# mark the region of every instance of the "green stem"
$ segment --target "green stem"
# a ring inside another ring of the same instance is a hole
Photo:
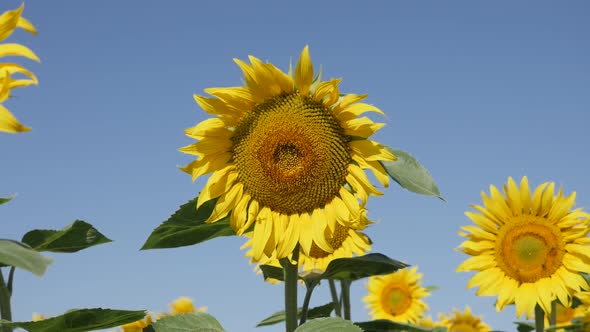
[[[555,301],[553,301],[551,307],[551,313],[549,318],[549,322],[550,326],[555,326],[556,324],[556,308],[557,302]]]
[[[11,292],[9,289],[7,284],[5,283],[2,271],[0,270],[0,318],[8,321],[12,321],[11,305],[10,300],[11,296]],[[5,332],[12,332],[13,330],[11,327],[3,326],[0,331]]]
[[[284,273],[285,295],[286,332],[293,332],[297,327],[297,290],[298,272],[299,244],[297,244],[292,255],[292,260],[296,262],[296,265],[291,264],[289,258],[284,258],[280,260]]]
[[[544,312],[542,308],[537,304],[535,307],[535,331],[539,332],[543,332],[544,330]]]
[[[350,295],[350,291],[351,281],[349,280],[341,280],[341,288],[342,302],[344,314],[344,319],[349,320],[351,320],[351,316]]]
[[[330,289],[331,294],[334,307],[335,313],[337,317],[342,317],[341,310],[341,305],[337,291],[335,283],[333,279],[329,279],[329,283]]]
[[[311,283],[306,283],[306,292],[303,303],[299,325],[301,325],[305,323],[306,322],[308,313],[309,305],[312,293],[314,289],[317,284],[317,282],[309,282]]]

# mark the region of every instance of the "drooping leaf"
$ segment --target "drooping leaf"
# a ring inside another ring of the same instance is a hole
[[[321,306],[310,308],[308,311],[307,318],[308,320],[325,317],[329,317],[334,308],[334,306],[332,302]],[[255,326],[257,327],[273,325],[282,322],[286,320],[285,311],[278,311],[260,322]],[[298,320],[301,316],[302,308],[298,308],[297,314]]]
[[[400,323],[387,320],[373,320],[375,321],[359,322],[355,322],[355,326],[356,325],[363,329],[364,332],[425,332],[445,332],[447,328],[443,327],[427,328],[414,325],[406,323]]]
[[[26,244],[17,241],[2,239],[0,239],[0,264],[16,267],[30,272],[38,276],[42,276],[53,259],[42,255]]]
[[[355,325],[351,322],[337,317],[329,317],[325,318],[320,318],[311,320],[300,326],[294,332],[331,332],[335,331],[344,332],[364,332],[361,328]]]
[[[520,332],[530,332],[535,330],[535,326],[533,323],[527,322],[517,322],[519,321],[513,323],[517,325],[517,331]]]
[[[46,251],[62,253],[70,253],[79,251],[100,244],[111,242],[111,240],[106,237],[90,224],[80,220],[76,220],[71,224],[60,230],[32,230],[24,235],[22,241],[30,246],[37,251]]]
[[[217,237],[236,235],[229,223],[229,216],[213,223],[204,223],[211,214],[216,203],[217,199],[215,199],[205,202],[197,211],[196,207],[197,197],[182,206],[166,221],[156,228],[149,237],[141,249],[142,250],[152,249],[171,248],[194,245]]]
[[[164,317],[152,324],[153,328],[156,332],[224,332],[223,326],[210,314],[202,313],[188,313],[184,314]]]
[[[12,200],[15,196],[13,195],[5,198],[0,197],[0,205],[4,204]]]
[[[356,280],[370,276],[388,274],[408,266],[407,264],[392,259],[382,254],[376,253],[372,253],[362,256],[347,258],[339,258],[330,262],[325,272],[321,275],[321,279]]]
[[[404,188],[415,193],[437,197],[444,200],[434,180],[428,171],[412,156],[407,152],[387,146],[385,147],[398,158],[396,161],[381,161],[382,165],[391,178]]]
[[[35,322],[13,322],[1,321],[0,325],[8,326],[14,328],[19,327],[31,332],[77,332],[90,331],[111,328],[143,319],[145,316],[145,311],[133,311],[96,308],[94,309],[77,309],[69,311],[62,315]]]

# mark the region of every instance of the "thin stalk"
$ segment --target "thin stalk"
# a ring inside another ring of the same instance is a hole
[[[539,332],[543,332],[544,330],[544,312],[542,308],[537,304],[536,303],[535,310],[535,331]]]
[[[351,281],[349,280],[341,280],[341,290],[342,302],[344,314],[344,319],[349,320],[351,320],[351,314],[350,295],[350,291]]]
[[[334,280],[330,279],[329,278],[329,282],[330,290],[334,307],[335,313],[337,317],[342,317],[341,310],[341,304],[339,298]]]
[[[12,296],[13,292],[13,284],[15,269],[17,269],[13,266],[11,266],[9,273],[7,284],[7,287],[9,291],[11,296]]]
[[[550,326],[555,326],[556,324],[556,307],[557,303],[556,301],[552,301],[550,317],[549,318],[549,322]]]
[[[297,327],[297,290],[298,272],[298,268],[299,244],[297,244],[292,255],[292,260],[296,262],[294,266],[287,257],[280,260],[284,273],[285,296],[286,332],[293,332]]]
[[[299,325],[301,325],[305,323],[306,322],[308,313],[309,305],[312,293],[314,289],[317,284],[316,282],[312,282],[308,284],[306,284],[306,292],[303,303]]]
[[[12,321],[11,305],[10,301],[11,293],[6,283],[5,283],[2,271],[0,270],[0,318],[8,321]],[[13,330],[11,327],[3,326],[0,331],[5,332],[12,332]]]

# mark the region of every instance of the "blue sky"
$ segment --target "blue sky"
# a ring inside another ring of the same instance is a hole
[[[500,186],[510,177],[528,176],[532,186],[551,180],[578,194],[577,206],[590,209],[589,153],[590,88],[589,4],[583,1],[553,2],[546,1],[492,2],[311,1],[207,2],[183,1],[27,1],[24,14],[40,31],[36,38],[21,31],[10,38],[34,49],[43,63],[26,63],[40,78],[40,86],[19,90],[6,106],[34,131],[18,135],[1,134],[0,195],[17,194],[17,199],[1,208],[2,237],[17,239],[34,228],[60,228],[79,218],[90,222],[115,242],[74,254],[51,254],[56,260],[42,279],[21,271],[17,272],[13,308],[15,320],[29,320],[33,311],[53,316],[72,308],[101,307],[163,311],[176,296],[192,296],[198,306],[206,305],[228,331],[271,331],[279,328],[254,329],[255,323],[282,307],[282,287],[262,283],[239,249],[245,240],[236,237],[218,239],[193,247],[165,250],[138,251],[150,232],[182,204],[196,195],[203,185],[177,169],[191,160],[176,149],[192,142],[182,131],[206,118],[191,96],[211,86],[241,85],[241,72],[231,60],[254,55],[287,70],[290,58],[296,58],[304,46],[309,44],[314,65],[323,65],[324,78],[343,77],[342,92],[369,94],[368,102],[379,106],[387,115],[387,125],[375,137],[381,142],[411,152],[430,170],[447,202],[412,194],[394,185],[369,203],[369,217],[380,222],[367,230],[376,251],[420,267],[425,284],[441,287],[427,300],[432,316],[468,305],[495,329],[514,330],[515,310],[510,306],[498,315],[493,307],[494,298],[476,298],[474,290],[464,290],[470,274],[453,272],[467,256],[453,250],[463,240],[456,234],[460,226],[471,223],[463,214],[472,203],[480,204],[480,192],[492,184]],[[365,281],[353,283],[353,320],[369,320],[361,300],[365,295]],[[311,303],[318,305],[328,302],[327,284],[315,291]],[[1,11],[17,7],[21,1],[5,0],[0,5]]]

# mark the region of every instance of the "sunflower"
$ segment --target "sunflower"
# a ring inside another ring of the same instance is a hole
[[[142,332],[144,328],[145,328],[153,323],[153,318],[151,314],[147,314],[145,318],[137,321],[122,325],[120,327],[123,332]]]
[[[207,307],[202,307],[197,310],[194,305],[192,300],[187,297],[181,297],[172,302],[173,303],[169,305],[170,309],[170,315],[177,315],[187,313],[205,312],[207,309]]]
[[[465,232],[458,233],[468,239],[460,245],[460,250],[472,256],[457,267],[457,271],[479,271],[468,282],[468,288],[479,286],[476,295],[491,296],[497,295],[496,308],[498,312],[508,304],[515,302],[518,318],[525,312],[527,317],[531,316],[537,303],[549,315],[552,301],[556,298],[566,306],[571,306],[571,295],[589,286],[578,272],[590,273],[590,238],[586,237],[589,231],[588,226],[589,215],[580,209],[571,210],[575,202],[575,192],[565,198],[561,188],[556,196],[554,193],[555,183],[544,183],[536,188],[531,196],[527,178],[523,177],[519,188],[512,178],[508,178],[508,184],[504,186],[504,196],[495,186],[490,186],[491,197],[482,192],[484,206],[471,206],[480,213],[466,212],[466,215],[476,224],[462,227]]]
[[[13,133],[29,131],[29,128],[21,124],[7,108],[1,104],[10,97],[11,88],[23,87],[38,83],[36,76],[25,68],[17,64],[11,63],[0,63],[0,131]],[[5,12],[0,15],[0,42],[3,41],[11,35],[16,28],[21,28],[26,31],[36,35],[37,31],[31,23],[20,15],[25,7],[22,4],[19,8]],[[5,43],[0,45],[0,57],[11,56],[20,56],[39,61],[39,58],[28,48],[22,45],[14,43]],[[26,78],[16,78],[12,75],[21,75]]]
[[[486,323],[482,322],[481,317],[476,317],[472,315],[471,310],[469,306],[467,306],[462,314],[458,309],[454,309],[454,314],[448,314],[448,316],[438,315],[441,320],[441,325],[447,327],[449,332],[487,332],[492,330]]]
[[[428,310],[428,307],[421,299],[430,295],[428,290],[421,286],[421,282],[422,274],[417,273],[417,267],[405,268],[388,275],[370,277],[367,285],[369,294],[362,300],[368,303],[367,308],[371,309],[370,314],[374,320],[383,319],[405,323],[416,323],[421,316]]]
[[[443,326],[441,322],[434,322],[431,316],[423,316],[418,319],[415,325],[420,326],[418,327],[430,328],[439,327]]]
[[[215,222],[229,215],[230,224],[239,236],[252,227],[252,258],[258,262],[264,255],[280,259],[290,255],[299,242],[304,253],[310,254],[313,242],[323,251],[331,254],[334,250],[325,237],[326,231],[334,233],[338,224],[353,229],[362,229],[361,212],[369,196],[382,194],[368,179],[364,170],[369,169],[384,186],[388,186],[388,176],[379,162],[395,160],[395,156],[380,144],[368,138],[385,124],[372,122],[368,117],[356,118],[366,112],[384,113],[374,106],[359,102],[367,96],[351,94],[341,96],[338,88],[339,78],[323,82],[319,74],[315,79],[307,45],[299,58],[294,73],[286,74],[272,65],[250,56],[250,64],[234,59],[244,74],[245,86],[204,89],[212,98],[195,95],[196,102],[212,117],[185,131],[187,135],[200,141],[180,149],[184,153],[194,155],[198,158],[183,168],[194,180],[208,173],[212,173],[198,198],[197,207],[209,200],[216,199],[216,205],[207,222]]]

